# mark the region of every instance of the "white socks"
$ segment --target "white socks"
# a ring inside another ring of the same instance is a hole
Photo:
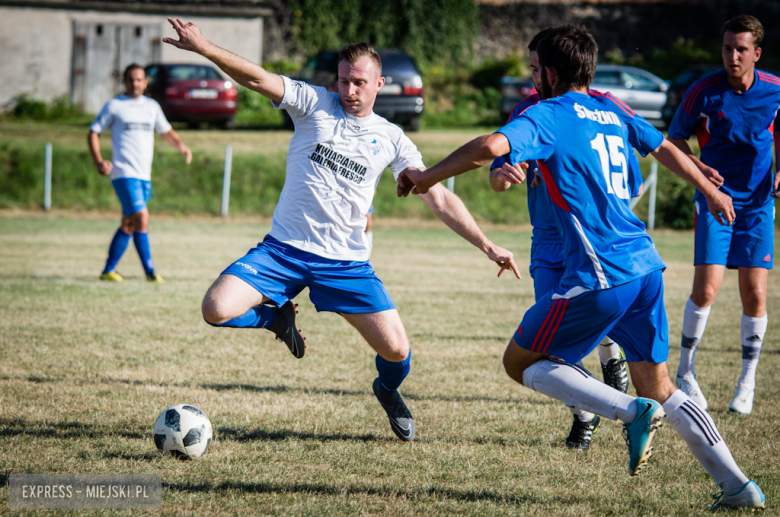
[[[526,387],[561,401],[567,406],[579,408],[603,416],[612,420],[620,420],[629,424],[636,416],[635,398],[620,392],[593,378],[585,371],[577,366],[558,361],[552,360],[541,360],[526,369],[523,376],[523,383]]]
[[[703,308],[699,307],[689,298],[684,311],[681,347],[680,363],[678,369],[677,375],[681,377],[695,374],[695,368],[694,361],[696,349],[704,333],[711,308],[711,306]]]
[[[692,401],[683,391],[677,389],[663,404],[663,408],[666,414],[666,420],[685,441],[688,447],[696,458],[727,495],[736,493],[748,480],[738,467],[709,414]]]
[[[620,347],[608,336],[606,336],[597,348],[600,361],[602,365],[607,365],[611,359],[620,359]]]
[[[743,371],[738,383],[744,388],[751,390],[755,388],[755,375],[763,339],[766,332],[768,319],[766,314],[760,318],[749,317],[743,313],[741,321],[740,329],[742,348],[742,355]]]

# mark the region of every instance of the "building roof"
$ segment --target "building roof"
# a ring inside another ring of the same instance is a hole
[[[130,0],[0,0],[0,6],[78,10],[90,10],[114,12],[128,12],[150,14],[196,15],[204,16],[245,17],[268,16],[273,14],[280,5],[280,0]]]

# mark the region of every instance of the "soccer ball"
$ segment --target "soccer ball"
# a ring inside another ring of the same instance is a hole
[[[177,457],[184,459],[193,459],[198,458],[207,450],[212,438],[212,426],[207,416],[199,409],[190,405],[175,405],[164,410],[157,419],[154,425],[153,432],[155,444],[160,452],[168,452]]]

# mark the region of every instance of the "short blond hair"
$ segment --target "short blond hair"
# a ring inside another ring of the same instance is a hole
[[[348,45],[339,52],[338,62],[345,61],[353,64],[363,57],[369,57],[376,64],[380,77],[382,72],[382,64],[380,56],[373,46],[366,42],[361,42]]]

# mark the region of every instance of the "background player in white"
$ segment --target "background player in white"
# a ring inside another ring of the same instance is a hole
[[[339,94],[273,74],[207,41],[193,23],[169,19],[180,39],[164,38],[166,43],[204,55],[242,85],[270,98],[276,107],[285,109],[295,122],[295,132],[289,146],[285,184],[274,213],[272,229],[263,242],[225,270],[208,291],[201,306],[205,320],[212,325],[239,328],[268,328],[284,341],[296,357],[303,357],[305,346],[295,323],[295,310],[291,300],[307,286],[316,309],[339,313],[360,332],[377,354],[376,364],[379,375],[372,388],[388,417],[395,435],[407,442],[415,437],[414,421],[397,390],[410,370],[411,353],[405,330],[395,306],[368,262],[369,250],[365,234],[366,216],[383,170],[389,166],[396,178],[402,171],[424,167],[420,153],[400,128],[372,112],[377,93],[384,83],[379,55],[365,42],[348,46],[339,53]],[[458,197],[439,185],[422,198],[449,227],[486,253],[502,270],[511,269],[520,277],[511,253],[493,244],[482,233]]]
[[[696,217],[694,266],[695,270],[692,292],[684,311],[680,361],[676,381],[677,385],[702,407],[707,408],[707,401],[698,384],[694,362],[697,347],[703,335],[712,305],[722,282],[726,268],[738,269],[739,290],[743,309],[740,326],[743,369],[729,410],[742,414],[751,414],[753,406],[756,370],[767,323],[766,297],[768,272],[773,267],[775,220],[775,202],[780,186],[780,176],[772,172],[772,152],[777,112],[780,105],[780,78],[757,69],[764,29],[759,20],[751,16],[739,16],[724,23],[722,55],[725,70],[710,75],[695,83],[689,88],[671,123],[668,134],[669,140],[689,156],[710,181],[733,199],[737,217],[735,227],[723,227],[714,223],[706,207],[706,201],[698,192],[695,197]],[[701,157],[695,156],[686,142],[694,132],[698,136]]]
[[[121,225],[114,235],[104,269],[100,276],[101,280],[121,282],[123,278],[116,272],[116,267],[132,237],[149,282],[159,283],[164,281],[155,271],[148,238],[149,213],[147,203],[151,190],[151,170],[154,148],[154,132],[160,133],[166,141],[178,149],[186,158],[186,163],[190,163],[192,154],[166,119],[157,101],[143,95],[147,85],[144,68],[132,63],[124,70],[124,81],[126,93],[111,100],[104,106],[90,127],[88,145],[98,172],[102,175],[109,175],[122,207]],[[112,161],[103,160],[100,149],[99,136],[106,130],[111,130]]]

